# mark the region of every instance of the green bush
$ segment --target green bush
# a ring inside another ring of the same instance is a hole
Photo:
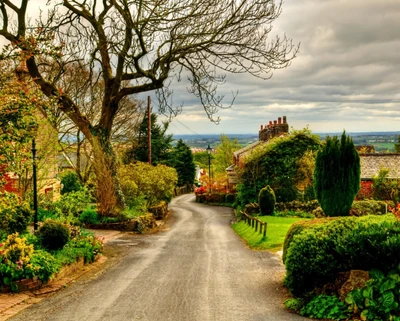
[[[67,264],[71,264],[75,262],[81,258],[83,258],[85,263],[91,263],[95,261],[96,256],[102,252],[103,244],[103,238],[95,236],[89,232],[82,231],[82,233],[71,240],[60,250],[55,253],[55,256],[61,265]]]
[[[284,202],[280,202],[275,204],[275,209],[279,211],[298,211],[312,213],[312,211],[319,207],[319,204],[317,200],[311,200],[313,201],[304,202],[298,201]]]
[[[293,311],[294,312],[299,312],[301,308],[305,305],[305,300],[301,298],[290,298],[284,301],[284,303],[285,307],[288,309]]]
[[[61,180],[62,188],[61,193],[62,195],[67,193],[79,191],[79,190],[83,188],[79,180],[77,173],[73,171],[66,171],[62,175]]]
[[[375,215],[381,215],[386,214],[386,206],[392,206],[393,203],[388,204],[383,201],[371,200],[362,200],[358,201],[354,201],[352,205],[352,207],[350,211],[350,214],[354,216]]]
[[[400,231],[400,223],[395,221],[394,217],[390,215],[383,216],[345,217],[335,219],[325,224],[311,226],[296,233],[292,230],[291,240],[286,246],[286,253],[285,262],[287,273],[284,283],[292,293],[298,296],[303,296],[314,288],[333,280],[336,272],[356,269],[367,270],[382,267],[386,269],[395,266],[400,263],[400,243],[397,239]]]
[[[42,224],[37,232],[37,236],[42,247],[48,250],[58,250],[62,248],[70,239],[70,231],[68,227],[62,223],[58,221],[52,220],[47,220]]]
[[[80,214],[79,219],[83,224],[98,224],[99,222],[99,216],[95,209],[89,208],[87,208]]]
[[[86,188],[82,188],[82,189],[64,194],[61,197],[58,201],[54,203],[54,206],[61,212],[61,216],[68,217],[68,216],[77,217],[82,213],[84,209],[88,207],[88,205],[94,201],[90,193]]]
[[[346,319],[350,316],[350,312],[348,307],[345,303],[340,301],[336,296],[330,296],[322,294],[315,297],[309,302],[301,308],[300,313],[302,316],[306,316],[311,318],[341,320]]]
[[[32,216],[32,212],[30,209],[28,204],[21,201],[21,199],[16,195],[12,193],[5,192],[0,194],[0,230],[4,231],[8,234],[12,234],[16,232],[20,233],[24,233],[30,221]]]
[[[294,211],[285,211],[281,212],[279,211],[275,211],[273,215],[273,216],[280,217],[290,217],[307,218],[314,218],[314,215],[311,214],[306,212]]]
[[[43,222],[48,219],[50,219],[57,218],[58,216],[56,211],[54,210],[50,210],[42,208],[38,208],[38,220],[39,222]]]
[[[333,220],[333,218],[323,218],[325,219],[304,220],[293,223],[286,234],[283,246],[283,252],[282,259],[284,263],[285,263],[287,251],[294,237],[299,234],[304,230],[308,228],[312,228],[317,225],[322,225],[328,222]]]
[[[267,186],[261,189],[259,193],[258,203],[260,208],[260,211],[262,215],[270,215],[274,213],[274,210],[276,201],[275,194],[271,187],[268,184]]]
[[[366,224],[359,224],[336,243],[336,250],[340,255],[343,261],[352,269],[358,269],[368,271],[375,268],[386,272],[397,267],[400,262],[400,221],[391,220],[390,221],[374,222],[369,222]]]
[[[61,269],[61,265],[54,256],[47,252],[42,250],[36,250],[33,254],[30,261],[31,265],[31,273],[37,277],[44,282],[46,282],[55,274]]]
[[[233,204],[236,200],[236,195],[234,194],[226,194],[225,197],[225,203],[229,204]]]

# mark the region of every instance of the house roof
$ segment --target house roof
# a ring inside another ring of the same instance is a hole
[[[360,154],[361,175],[361,179],[370,179],[378,174],[381,169],[389,169],[388,178],[400,178],[400,154],[388,153],[375,153],[373,154]]]
[[[255,148],[260,145],[266,144],[268,142],[264,141],[257,141],[251,144],[245,147],[238,150],[233,153],[236,158],[240,155],[245,153]]]

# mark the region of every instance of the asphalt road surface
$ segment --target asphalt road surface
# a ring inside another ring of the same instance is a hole
[[[169,207],[173,212],[170,228],[156,234],[142,236],[130,235],[111,241],[109,245],[120,252],[120,261],[96,276],[79,281],[54,295],[25,310],[10,320],[33,321],[37,320],[72,321],[96,320],[131,321],[285,321],[306,320],[301,317],[287,312],[282,305],[284,291],[280,283],[285,269],[275,253],[251,251],[233,231],[230,225],[233,218],[231,208],[215,207],[194,203],[194,195],[183,195],[173,200]]]

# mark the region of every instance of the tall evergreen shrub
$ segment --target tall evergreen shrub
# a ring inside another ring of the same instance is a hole
[[[268,185],[259,191],[259,204],[260,210],[262,215],[272,215],[274,211],[276,200],[275,194],[272,188]]]
[[[327,137],[326,142],[321,151],[317,154],[314,175],[314,186],[316,197],[324,212],[328,216],[344,216],[348,215],[355,196],[360,188],[360,159],[358,154],[350,137],[344,131],[339,142],[338,136],[331,137]]]

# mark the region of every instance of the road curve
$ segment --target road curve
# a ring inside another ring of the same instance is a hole
[[[135,320],[150,321],[286,321],[306,320],[302,317],[286,312],[282,306],[282,292],[281,280],[284,269],[278,257],[268,252],[257,252],[248,249],[230,227],[230,222],[233,218],[231,208],[213,207],[195,203],[193,195],[184,195],[174,199],[170,205],[173,212],[173,223],[170,229],[154,235],[140,236],[130,235],[111,241],[113,246],[120,246],[127,250],[121,262],[105,271],[101,276],[86,282],[79,282],[15,316],[10,320],[92,321],[131,321]]]

